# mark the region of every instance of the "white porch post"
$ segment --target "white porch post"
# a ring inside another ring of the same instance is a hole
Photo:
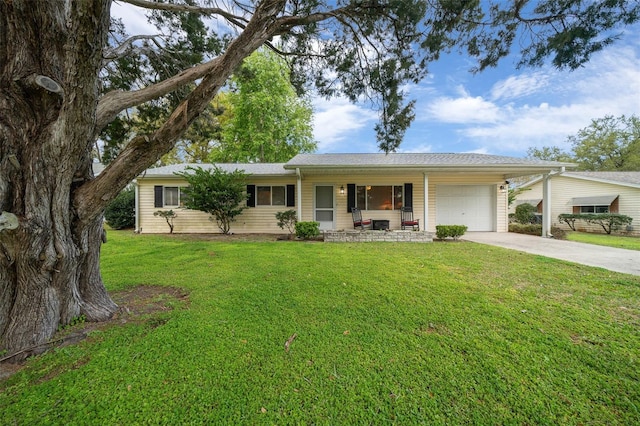
[[[429,200],[429,192],[428,188],[429,180],[428,174],[424,173],[424,206],[423,211],[424,209],[423,218],[423,225],[422,229],[423,231],[427,231],[429,223],[428,221],[429,215],[428,216]]]
[[[542,238],[547,238],[552,237],[551,230],[551,183],[550,174],[544,174],[543,177],[543,192],[542,233]]]
[[[297,182],[296,188],[297,190],[297,221],[302,221],[302,178],[301,173],[299,168],[296,168]]]

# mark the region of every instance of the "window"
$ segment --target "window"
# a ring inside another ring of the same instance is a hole
[[[357,186],[356,193],[356,206],[362,210],[397,210],[401,208],[403,204],[403,188],[401,185],[393,186],[376,186],[369,185],[365,186]]]
[[[609,205],[596,205],[592,206],[580,206],[580,213],[608,213],[610,212]]]
[[[184,200],[186,196],[182,191],[181,187],[164,187],[163,192],[164,207],[184,207]]]
[[[257,198],[257,206],[282,206],[286,205],[286,186],[256,186]]]

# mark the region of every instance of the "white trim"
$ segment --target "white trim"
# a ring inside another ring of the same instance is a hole
[[[302,176],[299,168],[296,168],[297,182],[297,189],[296,187],[297,195],[297,221],[302,221]]]
[[[139,186],[137,180],[133,180],[134,190],[134,194],[135,194],[134,198],[135,220],[134,228],[136,233],[138,233],[141,231],[139,226],[140,220],[140,213]]]
[[[547,238],[552,237],[551,230],[551,178],[550,180],[551,175],[547,174],[543,176],[543,198],[542,229],[542,237]]]
[[[429,191],[428,187],[429,181],[429,177],[427,173],[424,173],[424,190],[423,223],[422,229],[426,231],[430,228],[428,228],[429,224],[428,218],[429,218],[428,212],[429,206]]]

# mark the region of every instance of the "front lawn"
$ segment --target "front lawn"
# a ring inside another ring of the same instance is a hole
[[[152,236],[112,231],[103,249],[102,272],[110,291],[120,291],[144,284],[179,287],[189,292],[189,303],[175,303],[175,309],[90,334],[89,339],[30,360],[23,371],[0,383],[0,424],[432,424],[640,424],[640,278],[470,242],[422,244],[406,243],[233,242],[196,240],[178,236]]]
[[[640,250],[640,238],[636,237],[602,234],[579,232],[569,232],[567,236],[567,240],[591,244],[607,246],[632,250]]]

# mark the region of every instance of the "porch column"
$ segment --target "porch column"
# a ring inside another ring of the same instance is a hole
[[[296,188],[297,190],[297,221],[302,221],[302,178],[301,173],[299,168],[296,168],[297,182]]]
[[[429,178],[427,173],[424,173],[424,197],[423,220],[423,225],[422,230],[427,232],[429,223],[428,223],[429,193],[428,186],[429,182]]]
[[[551,174],[544,174],[543,177],[543,202],[542,235],[540,235],[544,238],[548,238],[552,237],[551,230]]]

